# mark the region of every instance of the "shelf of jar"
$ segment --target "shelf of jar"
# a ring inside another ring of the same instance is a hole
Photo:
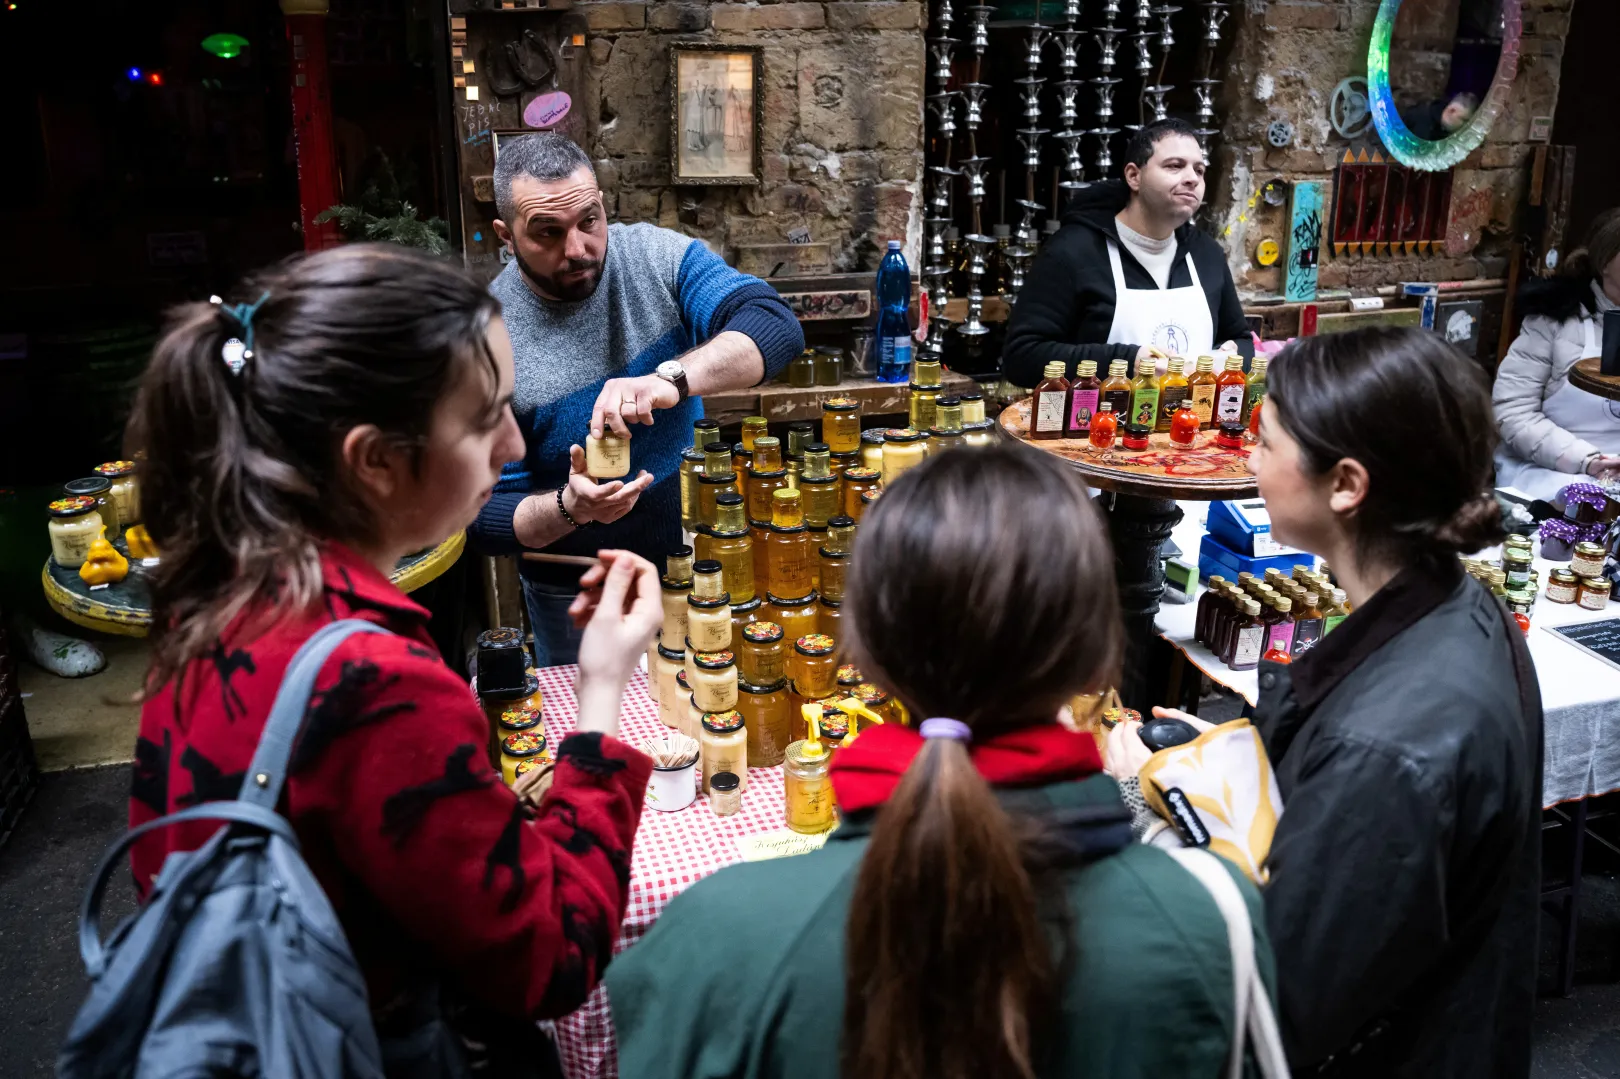
[[[775,382],[742,390],[713,394],[703,398],[705,417],[717,420],[723,426],[739,422],[748,416],[763,416],[772,423],[820,419],[822,402],[833,397],[847,397],[858,401],[863,416],[904,414],[908,412],[909,391],[906,383],[886,383],[868,378],[844,379],[836,385],[797,387]],[[973,378],[947,370],[942,377],[942,393],[983,391]],[[987,415],[994,411],[994,406],[986,395]]]

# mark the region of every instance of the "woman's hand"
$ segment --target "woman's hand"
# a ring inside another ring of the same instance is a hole
[[[1595,478],[1608,478],[1620,470],[1620,455],[1606,454],[1600,453],[1593,456],[1588,462],[1585,470],[1587,474]]]
[[[1116,779],[1135,778],[1152,753],[1139,737],[1140,721],[1131,720],[1118,723],[1108,733],[1105,745],[1105,770]]]
[[[1213,729],[1215,725],[1178,709],[1154,707],[1151,711],[1156,718],[1169,718],[1182,720],[1193,727],[1201,734]]]
[[[576,689],[579,708],[578,730],[615,734],[618,730],[619,706],[625,684],[662,621],[662,605],[657,573],[651,563],[628,551],[606,550],[599,552],[600,565],[591,568],[581,577],[581,591],[569,608],[570,618],[585,631],[579,648],[579,675]]]

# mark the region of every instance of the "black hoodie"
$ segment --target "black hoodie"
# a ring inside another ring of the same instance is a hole
[[[1109,360],[1134,360],[1140,344],[1105,344],[1113,321],[1115,292],[1106,243],[1109,238],[1119,243],[1115,217],[1129,202],[1129,188],[1121,179],[1097,182],[1076,195],[1063,216],[1063,226],[1042,245],[1009,321],[1003,359],[1004,376],[1018,385],[1032,387],[1041,379],[1047,362],[1062,361],[1068,378],[1074,378],[1079,361],[1096,360],[1100,377],[1105,377]],[[1168,285],[1171,289],[1192,284],[1185,257],[1190,250],[1211,310],[1215,344],[1233,340],[1246,359],[1252,357],[1254,347],[1224,252],[1216,241],[1188,223],[1175,231],[1177,245]],[[1152,277],[1124,244],[1120,244],[1124,278],[1130,289],[1158,289]]]

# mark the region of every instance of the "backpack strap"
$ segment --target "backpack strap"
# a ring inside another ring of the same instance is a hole
[[[275,810],[283,786],[292,750],[300,731],[317,676],[332,652],[349,637],[357,633],[391,633],[386,628],[365,620],[347,619],[333,622],[321,628],[301,646],[288,665],[262,732],[260,741],[238,796],[238,801]]]

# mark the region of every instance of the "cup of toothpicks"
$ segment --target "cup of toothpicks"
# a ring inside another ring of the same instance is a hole
[[[699,740],[672,730],[666,737],[643,740],[641,750],[653,759],[654,767],[647,789],[646,802],[652,808],[663,811],[677,811],[685,808],[695,800],[697,783],[697,765],[700,749]]]

